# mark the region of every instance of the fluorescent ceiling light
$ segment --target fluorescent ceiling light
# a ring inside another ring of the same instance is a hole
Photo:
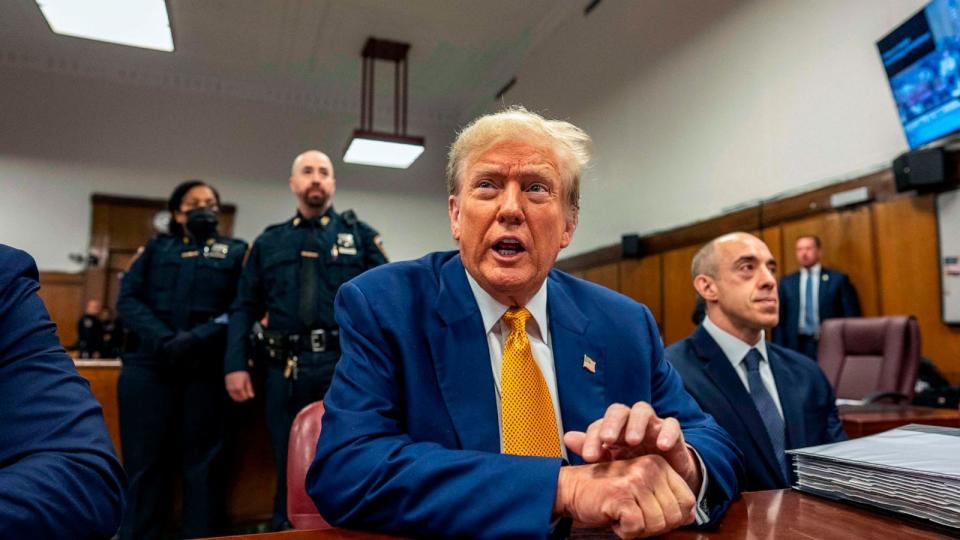
[[[163,51],[172,52],[174,47],[165,1],[163,0],[36,0],[39,7],[53,32],[64,35]]]
[[[359,164],[405,169],[409,167],[419,156],[424,150],[423,139],[418,137],[411,137],[365,133],[358,130],[352,138],[343,158],[345,162]]]

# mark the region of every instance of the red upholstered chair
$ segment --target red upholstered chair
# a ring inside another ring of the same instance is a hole
[[[920,339],[917,321],[913,316],[894,316],[887,317],[828,319],[822,324],[818,352],[818,362],[834,389],[838,398],[870,401],[891,397],[909,401],[913,398],[920,357]]]
[[[305,489],[305,477],[315,455],[317,442],[321,431],[321,421],[325,410],[322,400],[309,405],[300,411],[294,420],[290,431],[287,464],[287,512],[289,520],[295,529],[323,529],[331,527],[319,513]]]

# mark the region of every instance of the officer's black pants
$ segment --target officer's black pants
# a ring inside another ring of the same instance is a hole
[[[314,402],[322,400],[331,380],[336,362],[339,358],[339,352],[331,353],[312,353],[301,355],[296,379],[284,379],[283,370],[278,366],[272,366],[267,369],[265,384],[266,418],[277,470],[277,488],[274,503],[273,529],[279,529],[287,521],[286,474],[287,453],[290,429],[294,418],[301,409]]]
[[[118,395],[123,464],[128,476],[127,505],[119,535],[121,540],[161,538],[169,507],[174,462],[181,462],[183,477],[182,536],[187,537],[209,536],[217,533],[222,512],[224,491],[221,457],[223,446],[225,390],[222,376],[219,371],[202,375],[158,366],[123,365],[118,384]]]

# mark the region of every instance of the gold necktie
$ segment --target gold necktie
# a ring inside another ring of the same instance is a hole
[[[534,359],[525,327],[531,315],[527,309],[515,307],[507,311],[503,318],[512,328],[505,342],[501,372],[501,395],[504,453],[518,455],[553,457],[560,457],[561,453],[556,418],[551,398],[544,377]]]

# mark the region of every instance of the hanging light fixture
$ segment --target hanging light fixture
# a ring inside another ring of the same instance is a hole
[[[355,130],[343,156],[344,162],[396,168],[408,168],[424,150],[424,138],[407,135],[407,55],[410,44],[378,39],[370,37],[363,48],[361,128]],[[374,68],[376,60],[384,60],[393,62],[395,67],[394,80],[394,133],[376,132],[373,126],[374,98]]]

